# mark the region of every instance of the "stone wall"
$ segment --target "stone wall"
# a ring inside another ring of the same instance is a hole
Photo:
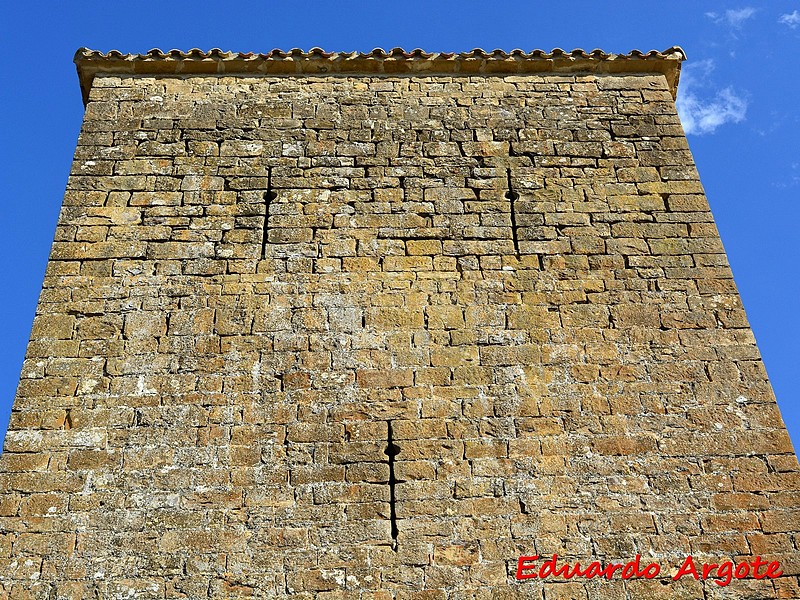
[[[205,598],[209,597],[406,599],[799,598],[798,469],[663,75],[549,75],[513,76],[98,77],[94,80],[0,465],[0,592],[11,598]],[[520,554],[571,562],[656,562],[663,570],[655,579],[515,579]],[[781,562],[783,577],[734,580],[728,585],[670,577],[689,554],[699,563],[760,557]]]

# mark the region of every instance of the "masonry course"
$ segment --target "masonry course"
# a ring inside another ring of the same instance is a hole
[[[428,55],[421,53],[231,55],[215,51],[128,56],[79,51],[77,57],[86,110],[0,464],[0,592],[10,598],[233,598],[404,599],[800,598],[800,474],[673,103],[682,52],[662,53],[618,55],[576,53]],[[626,563],[638,554],[664,569],[656,580],[515,580],[518,556],[536,554],[572,562]],[[778,560],[784,575],[773,579],[735,579],[727,586],[671,576],[689,554],[699,562]]]

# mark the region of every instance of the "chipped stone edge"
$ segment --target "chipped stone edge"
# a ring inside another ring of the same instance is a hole
[[[534,50],[528,53],[518,49],[507,52],[500,50],[489,52],[479,49],[464,53],[429,53],[419,49],[408,52],[398,47],[387,52],[378,48],[369,53],[351,52],[326,52],[318,47],[306,52],[296,48],[287,52],[277,49],[265,54],[227,52],[216,48],[206,52],[195,48],[187,52],[172,50],[166,53],[156,48],[144,54],[124,54],[114,49],[105,54],[86,48],[79,48],[74,57],[85,105],[94,79],[98,75],[303,75],[332,75],[346,74],[376,76],[420,75],[424,76],[445,75],[518,75],[547,73],[664,74],[674,100],[677,93],[681,62],[686,59],[685,53],[678,45],[661,52],[653,50],[646,53],[634,49],[627,54],[615,54],[596,49],[588,53],[578,48],[569,52],[557,48],[549,52]]]

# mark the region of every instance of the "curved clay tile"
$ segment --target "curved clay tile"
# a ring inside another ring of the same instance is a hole
[[[308,51],[297,48],[286,51],[274,49],[265,54],[235,53],[215,48],[207,52],[195,48],[185,52],[174,48],[166,53],[154,48],[143,54],[124,54],[116,50],[105,53],[81,47],[74,56],[85,101],[96,74],[113,75],[188,73],[198,75],[224,72],[229,75],[246,74],[274,75],[357,74],[496,75],[567,72],[612,73],[663,73],[675,97],[681,62],[686,58],[682,48],[674,46],[662,52],[654,50],[645,53],[635,49],[626,54],[612,54],[596,48],[589,53],[580,48],[569,52],[557,47],[548,52],[539,49],[528,52],[518,49],[508,52],[498,49],[487,52],[480,48],[460,53],[428,53],[418,47],[409,52],[397,47],[387,51],[377,47],[368,53],[358,52],[327,52],[317,46]]]

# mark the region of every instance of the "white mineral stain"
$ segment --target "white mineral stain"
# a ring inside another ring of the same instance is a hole
[[[91,392],[99,382],[96,379],[86,378],[81,381],[78,388],[78,394],[87,394]]]
[[[321,570],[321,574],[323,579],[327,580],[332,579],[340,586],[344,587],[345,583],[345,576],[344,572],[340,571],[333,571]]]
[[[34,445],[40,443],[44,437],[40,430],[18,430],[16,431],[8,431],[6,435],[7,441],[13,441],[19,444]]]
[[[137,381],[137,385],[136,390],[134,393],[135,396],[149,395],[153,395],[157,393],[156,389],[146,386],[145,381],[145,375],[140,375]]]
[[[105,447],[106,435],[105,430],[98,429],[96,430],[86,430],[76,431],[72,435],[70,441],[72,446],[97,447]]]

